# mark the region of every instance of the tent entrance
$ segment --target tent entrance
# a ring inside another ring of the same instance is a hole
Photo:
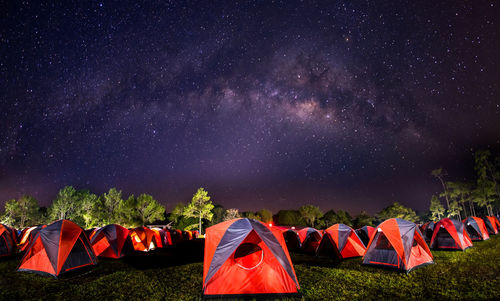
[[[373,242],[370,246],[371,252],[367,250],[364,261],[366,264],[382,265],[399,268],[402,264],[396,251],[392,245],[383,232],[377,232]]]
[[[263,261],[264,257],[264,253],[261,247],[256,244],[252,243],[243,243],[236,249],[234,254],[234,258],[236,265],[243,269],[247,270],[251,270],[257,268]]]
[[[455,240],[444,227],[440,227],[436,236],[435,240],[435,247],[440,248],[438,247],[445,248],[450,248],[457,249],[459,248]]]

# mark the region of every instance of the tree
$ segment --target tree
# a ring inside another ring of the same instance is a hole
[[[460,182],[449,182],[448,181],[447,186],[449,190],[450,199],[458,201],[462,206],[464,212],[464,216],[467,217],[467,212],[465,203],[469,201],[470,209],[470,215],[474,215],[472,206],[473,206],[472,202],[470,198],[472,192],[471,189],[472,185],[468,183]]]
[[[232,208],[231,209],[227,209],[224,217],[224,221],[226,221],[238,218],[240,217],[238,210],[239,209]]]
[[[352,218],[348,212],[343,210],[338,210],[336,214],[336,219],[335,223],[341,223],[350,226],[352,226]]]
[[[273,219],[273,215],[271,211],[267,209],[262,209],[257,212],[258,219],[267,224],[272,223]]]
[[[126,200],[121,199],[119,203],[117,208],[113,209],[114,214],[114,218],[115,223],[128,227],[135,227],[141,225],[143,221],[139,220],[139,216],[137,213],[137,200],[134,195],[130,195]],[[109,218],[107,214],[105,215]]]
[[[245,211],[240,213],[241,217],[247,218],[250,219],[254,219],[259,220],[262,218],[254,212],[249,211]]]
[[[496,181],[493,175],[492,169],[488,160],[490,155],[491,155],[489,151],[485,150],[480,150],[475,152],[475,169],[477,173],[477,177],[476,188],[474,195],[475,199],[479,206],[485,207],[487,211],[487,215],[493,215],[493,210],[492,205],[494,201],[494,196],[496,193]]]
[[[79,199],[76,190],[71,186],[66,186],[59,191],[56,200],[53,201],[50,211],[50,218],[53,220],[66,219],[70,219],[75,220],[79,218],[77,214],[79,206]]]
[[[209,221],[212,220],[213,215],[212,210],[214,206],[210,201],[210,196],[208,196],[208,192],[203,189],[205,188],[199,188],[193,196],[191,203],[184,209],[183,215],[187,217],[195,217],[199,219],[199,233],[202,234],[202,219],[205,219]]]
[[[323,224],[325,228],[327,228],[333,225],[337,222],[337,216],[334,210],[330,210],[326,212],[321,219]]]
[[[433,220],[436,221],[441,219],[441,216],[443,216],[445,211],[445,210],[441,203],[437,197],[438,196],[433,195],[431,198],[429,210],[430,210],[432,217]]]
[[[460,209],[461,209],[459,204],[458,201],[452,201],[448,210],[447,211],[447,217],[451,218],[452,217],[457,217],[460,222],[461,220]]]
[[[301,221],[301,217],[300,213],[296,210],[280,210],[277,215],[278,215],[278,221],[279,225],[290,226],[298,226],[303,225]]]
[[[219,223],[224,221],[224,217],[226,212],[226,209],[221,205],[214,205],[214,207],[212,211],[213,215],[213,217],[209,224],[210,225],[215,225]],[[243,216],[243,212],[241,215]]]
[[[415,211],[397,202],[395,202],[389,206],[385,208],[376,215],[379,220],[386,220],[392,218],[398,218],[407,220],[413,222],[417,222],[418,218]]]
[[[431,175],[438,179],[442,185],[443,191],[444,192],[440,195],[443,196],[444,196],[446,201],[447,206],[448,210],[450,205],[448,194],[448,191],[444,178],[447,174],[445,170],[442,169],[444,168],[440,168],[433,170],[431,173]]]
[[[156,201],[151,195],[143,193],[137,197],[136,204],[136,208],[137,220],[140,221],[141,225],[146,225],[147,223],[151,223],[158,220],[164,220],[165,207]]]
[[[5,205],[5,213],[2,219],[4,223],[17,228],[23,228],[29,225],[33,225],[39,222],[40,216],[38,202],[35,198],[31,196],[26,195],[17,200],[13,199],[6,202]]]
[[[373,226],[373,223],[374,217],[370,216],[366,211],[362,211],[359,215],[357,215],[353,222],[353,226],[356,228],[360,228],[364,226]]]
[[[319,207],[312,205],[304,205],[299,208],[299,213],[306,223],[312,227],[314,227],[315,223],[315,221],[323,216],[323,214]]]
[[[102,204],[103,208],[102,209],[103,219],[106,225],[107,224],[117,223],[119,219],[117,212],[119,206],[122,201],[122,191],[115,188],[111,188],[108,192],[103,194],[102,199]]]
[[[78,198],[80,201],[80,205],[78,209],[78,215],[82,217],[84,222],[84,226],[86,229],[99,226],[103,226],[103,223],[101,217],[102,216],[101,212],[102,204],[98,196],[94,194],[87,190],[83,190],[78,192],[79,195]]]

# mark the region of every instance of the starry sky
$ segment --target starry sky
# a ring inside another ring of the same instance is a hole
[[[479,148],[500,149],[500,2],[492,1],[337,1],[94,1],[4,1],[0,6],[0,204],[23,194],[32,194],[47,206],[65,184],[101,193],[115,186],[126,194],[150,193],[170,210],[178,201],[188,201],[198,187],[206,187],[214,203],[246,210],[298,208],[302,204],[316,204],[322,209],[343,209],[355,214],[364,209],[373,214],[396,200],[417,210],[427,210],[431,194],[439,192],[440,184],[429,175],[431,170],[441,166],[448,170],[450,180],[472,179],[473,171],[472,151]]]

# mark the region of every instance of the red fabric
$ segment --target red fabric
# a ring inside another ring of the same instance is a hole
[[[24,269],[44,272],[49,274],[56,275],[56,273],[53,267],[49,258],[48,257],[40,237],[32,244],[32,245],[25,255],[18,269]]]
[[[205,280],[212,259],[215,255],[216,249],[228,227],[233,223],[240,219],[236,219],[221,223],[206,229],[205,244],[204,273],[203,277],[204,285],[204,295],[250,294],[296,293],[299,287],[295,283],[256,232],[253,230],[248,234],[239,247],[246,244],[253,246],[254,252],[247,255],[235,258],[235,254],[240,253],[238,248],[206,284]],[[288,261],[291,266],[291,261],[285,243],[284,239],[279,229],[274,230],[263,223],[261,223],[271,231],[285,252]]]
[[[71,251],[80,234],[82,233],[82,229],[76,224],[68,220],[64,220],[61,227],[61,234],[60,238],[58,252],[57,271],[58,275],[61,271],[62,267]]]
[[[481,231],[481,235],[484,241],[490,238],[485,224],[484,221],[480,218],[472,216],[472,217],[476,222],[478,224],[479,228]]]
[[[499,230],[497,226],[497,219],[495,217],[491,216],[487,216],[487,218],[490,222],[493,228],[493,230],[494,234],[498,234],[498,230]]]
[[[106,236],[102,231],[97,234],[96,230],[92,234],[93,241],[91,244],[92,247],[96,256],[117,259],[123,257],[122,251],[127,239],[129,234],[129,230],[119,225],[112,225],[115,227],[116,235],[116,241],[110,242]],[[116,244],[117,253],[111,246],[111,243]],[[98,237],[94,238],[95,235],[100,235]]]
[[[458,232],[453,222],[449,218],[445,218],[436,223],[433,234],[431,240],[430,245],[433,246],[435,242],[438,233],[442,228],[448,232],[454,240],[456,244],[456,248],[464,250],[467,248],[472,246],[472,242],[469,237],[465,231],[462,232],[463,240],[463,244],[460,240]],[[438,245],[436,248],[440,248]],[[462,228],[465,229],[465,227]]]
[[[342,258],[346,258],[363,256],[366,250],[363,244],[353,229],[349,227],[350,232],[343,248],[340,253]],[[334,247],[335,245],[338,249],[341,244],[339,241],[339,224],[335,224],[324,231],[325,235],[322,239],[331,239],[334,243]]]
[[[44,246],[40,235],[36,235],[36,241],[30,245],[21,261],[19,269],[23,269],[44,272],[56,276],[63,272],[78,268],[79,266],[68,266],[65,271],[61,270],[65,264],[68,257],[72,251],[77,240],[80,240],[85,248],[85,255],[79,254],[88,258],[88,262],[82,266],[97,264],[93,261],[94,255],[93,250],[87,246],[83,241],[87,239],[82,230],[78,225],[71,221],[68,220],[56,221],[61,223],[59,237],[57,258],[49,258]],[[58,262],[55,271],[52,265],[53,262]]]
[[[395,250],[399,257],[406,260],[406,256],[404,252],[404,248],[398,224],[396,219],[390,219],[385,221],[378,226],[382,231],[387,238],[390,243]]]
[[[138,251],[142,251],[144,252],[149,251],[153,249],[158,246],[155,244],[154,235],[154,231],[146,227],[140,227],[130,230],[130,235],[134,249]]]
[[[424,263],[432,262],[433,256],[423,237],[419,233],[416,228],[410,253],[405,255],[403,243],[397,220],[393,218],[382,222],[378,227],[374,229],[375,232],[380,231],[383,233],[400,258],[406,265],[402,268],[408,271],[415,267]],[[370,239],[367,249],[368,250],[373,242],[375,235],[374,233]],[[389,265],[387,263],[371,262],[373,264]],[[412,245],[416,242],[415,246]]]
[[[13,254],[15,250],[16,245],[16,241],[13,237],[12,230],[6,226],[0,224],[0,239],[4,241],[8,250],[7,251],[6,253],[0,253],[0,257],[3,256],[9,256]]]

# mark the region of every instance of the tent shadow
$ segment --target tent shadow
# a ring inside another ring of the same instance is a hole
[[[194,240],[181,242],[175,245],[164,248],[153,250],[149,252],[139,252],[137,251],[130,255],[124,257],[122,261],[126,264],[136,269],[140,270],[161,268],[177,266],[199,262],[203,262],[204,250],[204,239],[196,239]]]
[[[303,265],[321,267],[332,267],[332,268],[340,266],[342,262],[329,257],[325,257],[312,255],[309,255],[301,253],[290,253],[293,265]]]

